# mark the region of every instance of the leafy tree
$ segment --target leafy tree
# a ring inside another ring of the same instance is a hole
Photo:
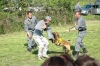
[[[0,9],[4,9],[6,7],[15,7],[17,10],[20,6],[22,9],[22,11],[15,10],[15,11],[11,13],[9,12],[4,12],[0,10],[1,11],[0,14],[1,15],[0,18],[1,16],[0,20],[1,20],[0,22],[2,22],[2,26],[1,24],[0,26],[0,30],[2,30],[0,33],[7,33],[7,30],[9,30],[9,32],[18,31],[20,31],[21,27],[23,30],[23,21],[26,15],[25,13],[27,9],[29,6],[33,6],[33,7],[37,6],[41,7],[41,6],[45,8],[46,11],[40,12],[34,12],[34,15],[36,15],[38,19],[44,18],[46,15],[50,15],[52,18],[52,22],[50,23],[54,23],[51,25],[60,25],[58,24],[62,25],[72,22],[73,18],[73,13],[72,9],[75,4],[76,0],[72,1],[74,0],[0,0]],[[5,24],[3,24],[4,23],[5,21]]]
[[[44,6],[47,8],[47,13],[49,10],[50,15],[52,13],[50,13],[52,10],[52,8],[55,13],[53,13],[53,17],[54,15],[56,18],[54,19],[58,18],[57,19],[57,21],[54,21],[60,23],[60,22],[65,24],[69,22],[72,22],[73,20],[73,7],[75,4],[76,0],[72,1],[74,0],[47,0],[46,2],[48,3]],[[57,17],[55,16],[57,15]],[[64,19],[64,20],[63,21],[63,19]]]

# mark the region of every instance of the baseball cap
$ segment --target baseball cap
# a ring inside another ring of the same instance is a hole
[[[51,20],[51,17],[50,16],[46,16],[45,19],[50,20]]]

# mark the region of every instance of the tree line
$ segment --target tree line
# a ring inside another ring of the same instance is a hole
[[[28,8],[31,7],[43,7],[45,10],[46,11],[36,12],[33,11],[33,13],[39,20],[44,18],[45,16],[50,15],[52,18],[52,22],[51,22],[52,24],[50,25],[59,25],[57,26],[65,25],[71,22],[73,22],[73,6],[76,4],[77,0],[0,0],[0,34],[3,34],[11,32],[23,30],[23,22],[26,16],[26,11],[28,11]],[[21,10],[18,9],[21,8]]]

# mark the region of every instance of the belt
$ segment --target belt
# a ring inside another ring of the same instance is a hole
[[[84,27],[80,27],[79,26],[78,31],[85,31],[87,29]]]
[[[78,30],[81,31],[85,31],[87,29],[81,29],[83,30]]]
[[[41,31],[37,29],[36,28],[34,32],[36,35],[43,36],[42,31]]]
[[[34,29],[30,28],[27,29],[29,30],[33,30],[34,32]]]

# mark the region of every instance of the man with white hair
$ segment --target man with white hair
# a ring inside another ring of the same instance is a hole
[[[34,32],[33,37],[38,46],[39,50],[38,51],[38,57],[41,61],[43,56],[44,57],[49,58],[49,56],[47,54],[48,47],[49,43],[47,39],[43,36],[43,30],[47,28],[47,25],[45,25],[51,21],[51,17],[50,16],[46,16],[44,20],[40,20],[35,27],[35,28]]]

